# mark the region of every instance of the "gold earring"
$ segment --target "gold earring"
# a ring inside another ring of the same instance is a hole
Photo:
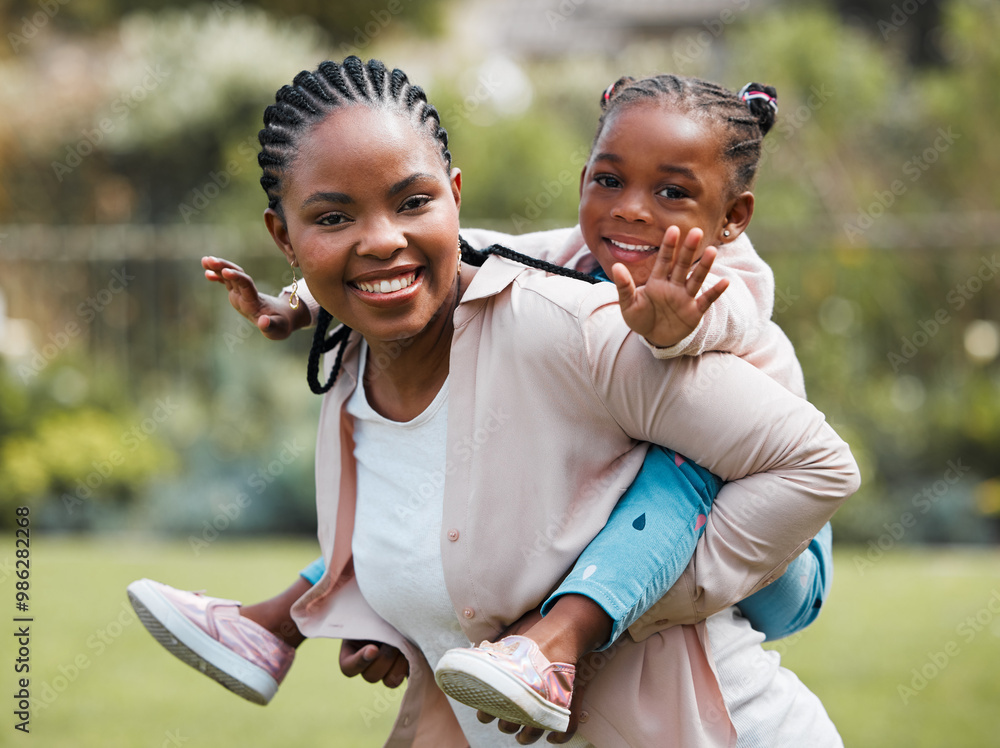
[[[462,253],[461,240],[459,240],[458,251],[458,259],[457,274],[459,278],[461,275],[462,257]]]
[[[293,280],[291,294],[289,300],[289,306],[294,310],[298,308],[299,304],[299,297],[297,291],[297,279],[294,272],[294,264],[291,263]]]

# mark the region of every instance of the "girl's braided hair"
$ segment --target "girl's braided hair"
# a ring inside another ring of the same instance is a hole
[[[737,93],[717,84],[691,77],[663,74],[640,79],[625,76],[619,79],[605,90],[600,101],[602,112],[592,146],[596,143],[610,115],[634,103],[660,101],[679,107],[682,111],[703,117],[720,129],[722,143],[721,156],[731,166],[730,189],[733,196],[752,187],[760,160],[762,139],[773,126],[777,112],[777,93],[773,87],[757,83],[748,83]]]
[[[283,218],[281,203],[284,175],[292,166],[300,137],[338,107],[360,104],[374,108],[385,108],[411,118],[430,137],[439,145],[446,170],[452,165],[447,132],[441,125],[439,113],[428,101],[422,88],[410,83],[405,73],[398,69],[389,70],[378,59],[364,62],[354,55],[339,63],[325,61],[313,72],[303,71],[294,78],[292,85],[283,86],[276,94],[275,104],[267,107],[264,113],[264,127],[258,135],[262,149],[257,159],[263,171],[260,182],[267,195],[269,206]],[[343,324],[328,336],[333,316],[321,307],[308,360],[307,375],[310,388],[315,394],[323,394],[332,387],[338,376],[351,329]],[[462,261],[480,267],[491,253],[532,267],[592,282],[597,282],[587,275],[526,256],[499,245],[493,245],[481,251],[474,250],[465,240],[460,238]],[[320,357],[338,347],[332,370],[326,382],[321,384],[318,380]]]

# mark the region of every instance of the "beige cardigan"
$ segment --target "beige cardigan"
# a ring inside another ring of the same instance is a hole
[[[647,440],[669,446],[728,481],[716,500],[694,558],[675,588],[644,620],[644,629],[622,638],[588,688],[580,732],[595,746],[734,746],[736,737],[719,689],[703,622],[689,625],[740,600],[778,576],[858,486],[858,469],[847,447],[815,408],[736,356],[718,353],[656,361],[621,319],[615,287],[551,277],[493,257],[477,272],[456,311],[450,364],[448,446],[441,545],[446,583],[464,632],[472,643],[491,638],[546,597],[601,527],[643,463]],[[357,381],[358,337],[353,335],[338,382],[323,399],[316,455],[319,537],[327,573],[294,607],[295,619],[306,636],[379,640],[399,647],[410,660],[410,678],[388,746],[464,746],[465,741],[425,659],[366,604],[354,579],[351,557],[356,482],[351,420],[343,408]]]

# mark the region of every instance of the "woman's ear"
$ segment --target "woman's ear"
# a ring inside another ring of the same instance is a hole
[[[745,191],[733,199],[727,209],[724,222],[714,243],[719,244],[727,243],[734,240],[745,231],[752,217],[754,209],[754,196],[752,192]]]
[[[264,213],[265,224],[275,243],[286,257],[290,264],[297,265],[297,261],[290,240],[285,222],[279,213],[274,209],[269,207]]]
[[[461,200],[462,174],[459,168],[452,168],[450,175],[451,187],[456,206],[456,208],[460,208]]]

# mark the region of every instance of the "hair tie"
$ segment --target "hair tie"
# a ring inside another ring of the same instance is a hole
[[[775,98],[763,91],[753,90],[749,90],[752,83],[748,83],[741,89],[737,95],[740,100],[749,105],[751,100],[764,100],[776,113],[778,110],[778,104]]]
[[[614,92],[614,90],[617,84],[617,80],[608,86],[603,95],[604,102],[609,102]]]

